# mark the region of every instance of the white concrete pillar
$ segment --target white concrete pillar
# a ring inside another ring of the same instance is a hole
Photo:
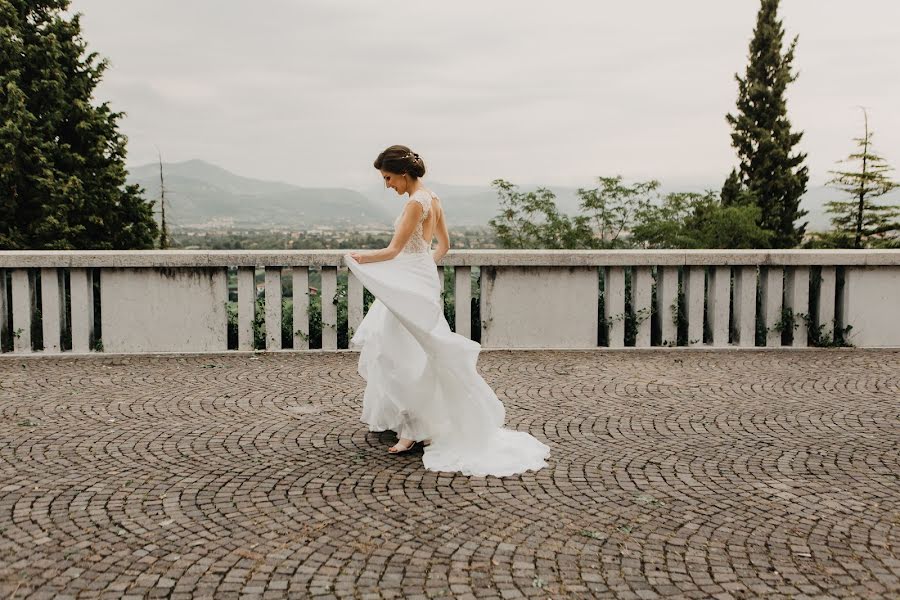
[[[608,324],[608,342],[610,348],[619,348],[624,347],[625,327],[625,273],[623,267],[608,267],[605,274],[605,312],[604,316]]]
[[[335,267],[323,266],[321,269],[321,289],[322,347],[323,350],[337,350],[337,308],[334,302],[334,298],[337,292],[337,272]]]
[[[677,320],[676,322],[678,295],[678,267],[659,267],[657,282],[657,312],[659,316],[661,327],[661,345],[677,345]]]
[[[712,345],[722,347],[729,345],[729,324],[731,281],[731,268],[726,266],[717,266],[712,269],[710,280],[708,317],[709,317],[712,336]]]
[[[281,267],[265,267],[264,281],[265,285],[265,310],[266,350],[282,350],[281,335],[282,307]]]
[[[842,300],[843,326],[852,326],[844,340],[860,347],[900,347],[900,266],[880,266],[878,267],[847,267],[845,271],[845,282]]]
[[[764,313],[764,323],[767,330],[766,339],[766,345],[770,347],[781,346],[782,332],[774,327],[781,319],[782,313],[783,283],[783,268],[779,266],[767,266],[761,274],[760,280],[762,301]]]
[[[821,329],[826,341],[830,341],[834,340],[836,299],[836,267],[832,266],[823,266],[821,270],[821,280],[817,318],[816,323]]]
[[[104,351],[111,352],[219,352],[227,350],[227,267],[201,267],[169,267],[103,268],[100,288],[102,307],[102,332]]]
[[[244,351],[254,350],[254,329],[253,325],[255,318],[256,302],[257,298],[255,280],[255,267],[238,267],[238,349]]]
[[[704,295],[705,289],[705,266],[690,266],[685,268],[684,277],[684,294],[685,310],[688,321],[688,346],[703,344],[704,305],[705,299]]]
[[[736,268],[734,295],[734,317],[737,328],[738,345],[745,347],[755,346],[756,295],[757,275],[757,266],[741,266]]]
[[[71,268],[70,273],[70,280],[72,348],[73,352],[85,353],[90,351],[90,339],[94,329],[93,290],[93,269],[81,268]]]
[[[635,347],[649,347],[651,343],[651,324],[652,278],[650,267],[641,266],[632,268],[632,289],[633,309],[636,321],[636,330]]]
[[[471,339],[471,291],[472,287],[471,278],[471,268],[468,266],[456,266],[454,269],[454,285],[455,329],[456,333],[465,337]]]
[[[32,320],[30,283],[27,269],[13,269],[11,281],[12,287],[12,318],[13,350],[17,353],[28,353],[32,352],[31,328]]]
[[[791,311],[795,326],[792,335],[792,347],[808,347],[808,330],[806,317],[809,317],[809,267],[805,266],[787,267],[785,275],[785,306]]]
[[[482,269],[482,319],[487,323],[482,332],[482,345],[487,348],[595,348],[597,344],[598,308],[598,269],[593,267],[497,266]]]
[[[61,349],[61,327],[64,304],[64,290],[60,283],[60,271],[56,268],[41,268],[41,310],[44,353],[59,353]]]
[[[294,266],[292,270],[293,310],[293,346],[294,350],[309,349],[309,336],[310,332],[309,313],[309,286],[308,267]]]

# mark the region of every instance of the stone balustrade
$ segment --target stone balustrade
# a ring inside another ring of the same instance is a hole
[[[670,250],[664,251],[454,250],[438,266],[454,309],[449,317],[458,333],[480,341],[485,348],[591,348],[599,346],[805,347],[810,343],[847,343],[862,347],[900,347],[900,250],[778,250]],[[236,294],[236,338],[231,349],[254,350],[254,321],[264,321],[266,350],[308,350],[312,328],[321,328],[321,350],[338,350],[339,330],[353,332],[364,316],[364,288],[342,263],[345,251],[175,251],[0,251],[0,346],[11,354],[103,351],[127,353],[160,352],[216,352],[229,350],[228,322],[229,298]],[[338,322],[339,281],[347,299],[346,321]],[[289,316],[293,334],[285,345],[280,324]],[[284,287],[295,291],[289,304],[281,302]],[[314,296],[324,299],[315,313],[310,310]],[[321,282],[316,289],[310,287],[311,276]],[[290,306],[291,315],[282,315],[283,306]],[[256,317],[261,302],[265,318]]]

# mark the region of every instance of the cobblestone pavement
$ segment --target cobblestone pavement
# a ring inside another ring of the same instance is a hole
[[[420,454],[389,456],[392,433],[369,433],[358,420],[363,385],[352,353],[168,357],[0,358],[0,597],[335,598],[615,598],[898,597],[900,586],[900,351],[816,350],[727,352],[484,352],[478,367],[506,404],[509,426],[530,432],[553,447],[549,468],[512,478],[470,478],[424,471]]]

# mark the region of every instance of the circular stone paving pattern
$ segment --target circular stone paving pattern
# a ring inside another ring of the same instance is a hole
[[[369,432],[359,419],[364,383],[356,371],[357,354],[350,352],[63,358],[0,358],[0,596],[14,598],[90,597],[249,598],[616,598],[897,597],[900,583],[900,351],[812,350],[808,351],[483,352],[478,367],[506,405],[508,427],[530,432],[553,448],[547,469],[507,478],[475,478],[424,471],[420,451],[395,457],[386,453],[394,434]]]

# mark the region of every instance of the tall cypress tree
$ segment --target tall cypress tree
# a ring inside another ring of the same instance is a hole
[[[153,216],[153,202],[144,201],[140,187],[126,184],[126,137],[117,131],[122,113],[113,112],[107,103],[93,104],[93,94],[108,63],[89,51],[81,35],[79,16],[66,16],[70,0],[0,0],[0,249],[111,249],[152,248],[159,230]]]
[[[762,0],[749,50],[749,61],[744,78],[735,74],[739,89],[736,114],[728,114],[726,118],[732,129],[732,143],[740,160],[738,171],[740,186],[751,194],[760,209],[760,226],[773,232],[772,248],[790,248],[799,245],[806,228],[806,223],[795,223],[808,212],[799,208],[800,198],[806,190],[809,170],[803,164],[807,154],[793,151],[794,146],[800,141],[803,132],[792,132],[787,115],[785,92],[788,84],[797,78],[791,71],[797,37],[782,54],[784,33],[782,22],[777,18],[778,0]]]

